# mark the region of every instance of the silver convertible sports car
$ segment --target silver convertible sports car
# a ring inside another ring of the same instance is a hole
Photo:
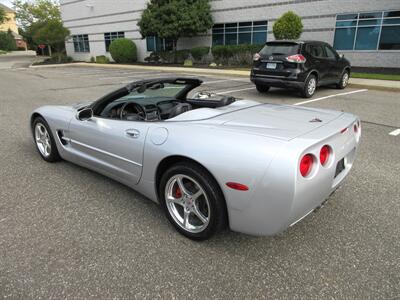
[[[353,164],[360,139],[361,131],[359,118],[351,114],[336,111],[285,105],[267,104],[208,93],[200,90],[201,80],[190,78],[165,78],[134,82],[103,97],[94,102],[69,106],[43,106],[33,112],[30,120],[36,148],[45,161],[54,162],[63,159],[96,171],[129,186],[161,205],[170,221],[180,233],[192,239],[206,239],[228,225],[231,230],[254,235],[270,235],[278,233],[297,222],[322,205],[348,174]]]

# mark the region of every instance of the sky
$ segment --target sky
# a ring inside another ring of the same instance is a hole
[[[11,5],[12,0],[0,0],[0,4],[1,3],[11,8],[12,8],[12,3]]]

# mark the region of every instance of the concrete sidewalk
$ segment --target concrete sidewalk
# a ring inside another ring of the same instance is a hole
[[[225,69],[201,68],[182,67],[160,66],[136,65],[110,64],[100,64],[79,62],[81,63],[76,63],[52,65],[31,66],[34,68],[40,68],[63,67],[67,66],[94,67],[121,69],[161,71],[184,73],[206,74],[224,76],[232,76],[249,77],[250,71],[243,70]],[[349,83],[353,87],[358,87],[381,90],[393,90],[400,91],[400,81],[380,80],[369,79],[351,78]]]

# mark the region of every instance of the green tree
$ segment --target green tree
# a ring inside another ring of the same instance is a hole
[[[5,13],[4,9],[0,7],[0,24],[5,23],[3,22],[7,21],[6,13]]]
[[[35,32],[33,37],[33,41],[37,44],[45,44],[49,46],[50,56],[52,47],[58,54],[59,62],[61,59],[61,52],[63,51],[66,38],[68,37],[70,33],[68,29],[64,27],[61,21],[53,19],[47,22],[39,27]]]
[[[48,45],[58,51],[63,51],[65,38],[61,43],[58,38],[65,33],[67,29],[63,27],[59,6],[59,2],[55,0],[38,0],[34,1],[16,0],[13,2],[16,13],[16,17],[20,26],[20,33],[27,42],[31,49],[36,49],[38,44],[43,43]],[[48,39],[45,43],[44,33],[50,34],[53,39]],[[53,29],[50,26],[54,26],[54,34],[52,33]]]
[[[280,40],[288,39],[289,40],[293,40],[298,39],[301,35],[303,30],[303,26],[302,21],[300,16],[291,11],[289,11],[284,14],[274,23],[273,28],[273,32],[275,39]]]
[[[12,34],[11,30],[8,30],[8,32],[0,32],[0,50],[11,51],[16,50],[16,45],[13,34]]]
[[[213,23],[211,13],[211,8],[208,0],[152,0],[147,4],[147,8],[143,12],[138,24],[140,28],[140,32],[143,37],[150,36],[156,36],[160,38],[171,39],[174,45],[174,49],[176,49],[176,45],[179,38],[184,37],[192,37],[205,32],[212,27]]]

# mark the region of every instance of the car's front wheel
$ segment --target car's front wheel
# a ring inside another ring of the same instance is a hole
[[[204,240],[209,238],[226,225],[226,209],[222,193],[217,183],[209,173],[205,169],[198,165],[190,162],[176,164],[167,170],[162,176],[159,187],[159,193],[162,206],[168,219],[181,234],[191,239],[198,240]]]
[[[336,87],[339,89],[345,89],[347,87],[350,77],[349,73],[348,71],[344,71],[338,84],[336,84]]]
[[[317,86],[317,79],[315,75],[311,74],[307,79],[302,90],[301,91],[301,95],[305,98],[311,98],[315,93]]]
[[[265,93],[269,91],[270,87],[266,85],[262,85],[258,84],[256,86],[257,91],[261,93]]]
[[[38,151],[41,156],[45,161],[50,162],[55,162],[61,160],[57,148],[55,141],[48,124],[42,117],[37,117],[33,122],[32,127],[35,144]]]

